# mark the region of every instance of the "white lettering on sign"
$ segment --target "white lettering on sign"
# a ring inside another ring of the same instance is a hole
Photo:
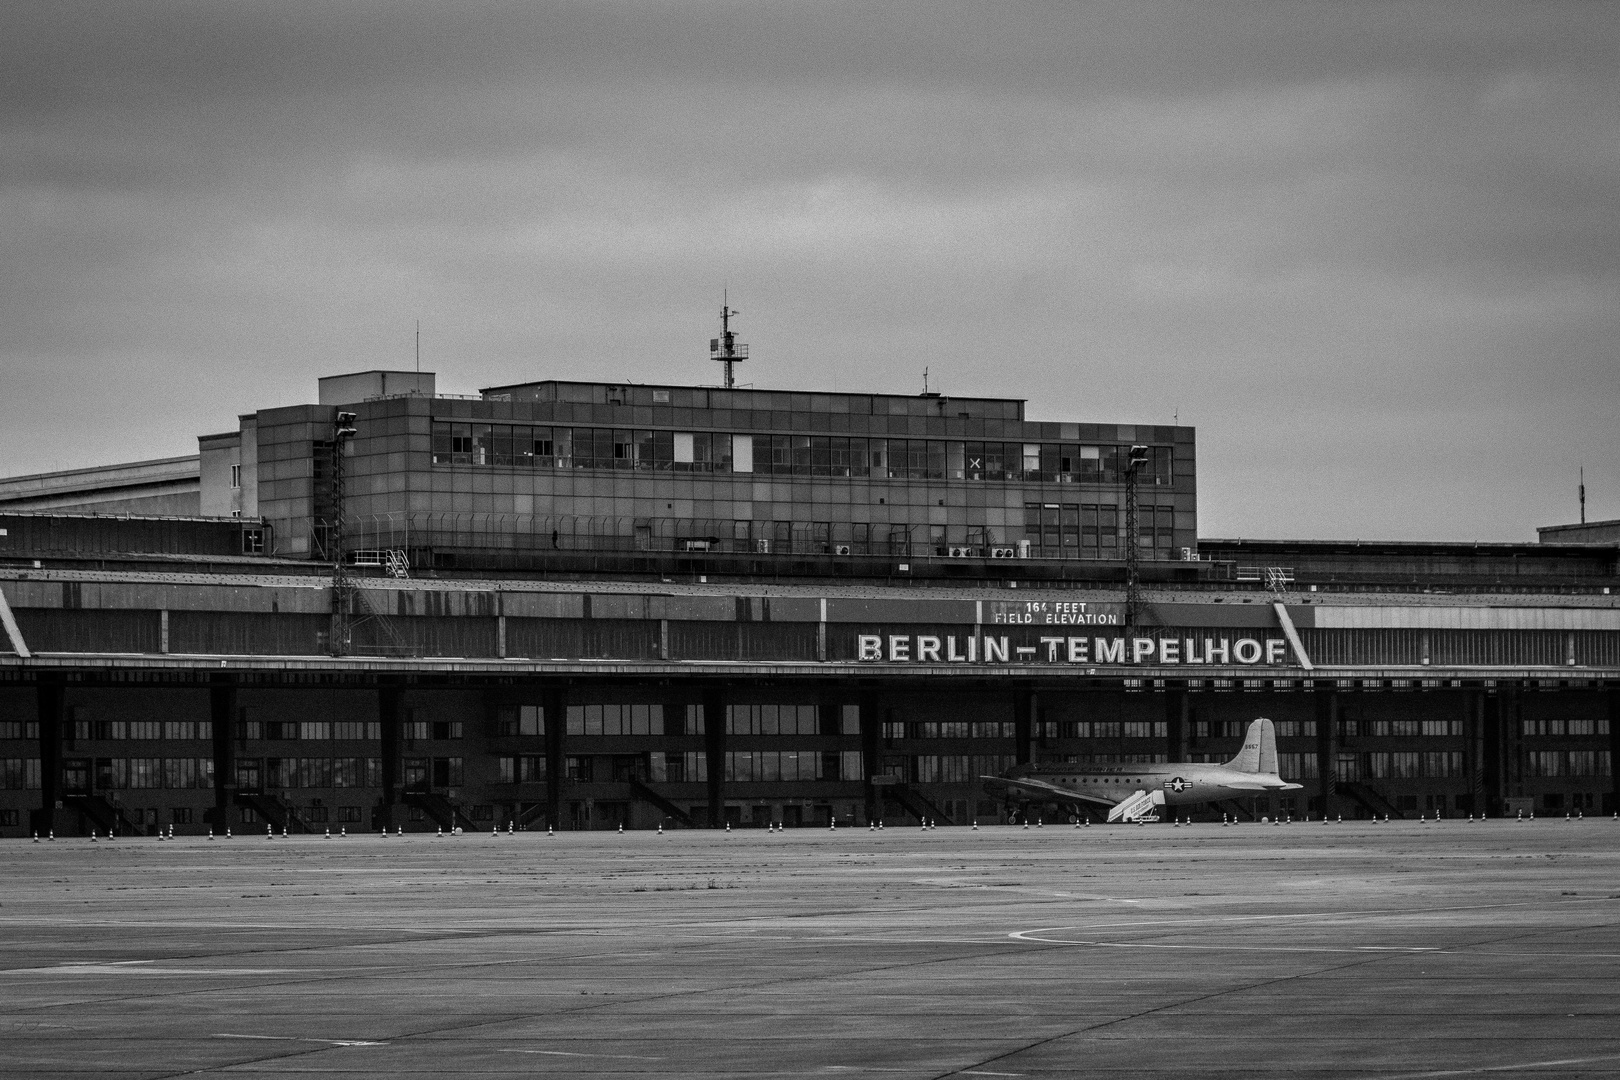
[[[1121,625],[1123,621],[1123,607],[1119,605],[1069,601],[1039,601],[1017,602],[994,601],[990,603],[990,622],[994,624],[1067,625]]]
[[[1013,645],[1006,635],[889,635],[865,634],[856,636],[856,657],[861,662],[977,664],[982,653],[983,663],[1037,663],[1053,665],[1165,665],[1198,664],[1283,665],[1289,662],[1289,645],[1282,639],[1178,638],[1151,634],[1131,637],[1039,636],[1037,645]]]

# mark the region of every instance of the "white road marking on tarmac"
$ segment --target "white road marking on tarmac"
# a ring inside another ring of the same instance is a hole
[[[369,1047],[390,1045],[385,1041],[326,1039],[227,1033],[215,1033],[214,1037],[218,1038],[269,1041],[285,1041],[306,1042],[348,1047]]]
[[[1471,1068],[1390,1075],[1380,1074],[1378,1080],[1429,1080],[1435,1078],[1476,1075],[1586,1064],[1597,1062],[1620,1060],[1620,1053],[1600,1056],[1549,1060],[1506,1065],[1480,1066]]]
[[[516,1053],[598,1059],[613,1059],[647,1061],[660,1061],[664,1058],[633,1055],[592,1054],[586,1053],[545,1050],[516,1049],[504,1048],[497,1052]]]
[[[18,975],[22,974],[72,976],[113,975],[142,975],[151,976],[174,975],[199,976],[273,975],[300,972],[312,972],[316,969],[230,968],[175,968],[148,966],[156,962],[149,960],[68,963],[49,967],[1,970],[2,975]]]
[[[1054,944],[1078,947],[1131,949],[1287,953],[1353,953],[1363,951],[1376,951],[1449,954],[1452,950],[1435,947],[1343,947],[1321,946],[1266,946],[1173,944],[1059,939],[1030,936],[1049,931],[1033,930],[1009,934],[1008,938],[1035,943]]]

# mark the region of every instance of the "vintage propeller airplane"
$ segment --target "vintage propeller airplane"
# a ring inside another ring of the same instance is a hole
[[[1002,776],[983,777],[992,791],[1001,784],[1011,793],[1047,801],[1108,806],[1108,821],[1157,821],[1160,807],[1203,803],[1272,792],[1300,790],[1302,785],[1284,780],[1279,774],[1273,721],[1260,717],[1250,724],[1241,751],[1226,763],[1115,764],[1103,765],[1052,763],[1019,766]]]

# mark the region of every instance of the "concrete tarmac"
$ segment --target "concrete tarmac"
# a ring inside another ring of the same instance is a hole
[[[598,833],[155,841],[148,839],[0,843],[0,1077],[328,1076],[1118,1077],[1620,1077],[1620,820],[1549,821],[1091,827]]]

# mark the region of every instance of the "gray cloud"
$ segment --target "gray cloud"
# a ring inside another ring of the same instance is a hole
[[[453,389],[559,374],[683,382],[715,378],[704,353],[722,282],[731,286],[757,357],[744,375],[764,385],[918,390],[924,365],[947,391],[1029,396],[1032,416],[1198,423],[1205,534],[1513,538],[1573,514],[1573,466],[1585,458],[1595,514],[1620,517],[1616,374],[1620,20],[1607,5],[1214,5],[278,4],[14,5],[0,15],[0,298],[0,424],[9,472],[185,451],[194,433],[231,427],[238,411],[310,397],[318,373],[410,362],[412,320],[423,319],[427,361]]]

